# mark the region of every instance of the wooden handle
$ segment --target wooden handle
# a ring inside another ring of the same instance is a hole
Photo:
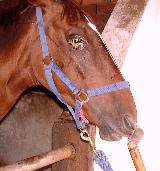
[[[136,169],[136,171],[146,171],[143,161],[141,156],[137,145],[130,141],[129,140],[128,147],[129,151],[135,167]]]

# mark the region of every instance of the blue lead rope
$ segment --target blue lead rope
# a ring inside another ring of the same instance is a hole
[[[79,114],[82,108],[83,101],[76,99],[75,106],[75,108],[73,108],[65,102],[65,101],[59,92],[55,85],[54,81],[52,77],[52,72],[56,73],[57,75],[65,84],[71,91],[73,95],[77,95],[81,90],[76,86],[72,83],[72,82],[60,69],[56,64],[52,58],[52,60],[48,65],[44,64],[44,68],[46,77],[51,90],[61,102],[67,106],[73,117],[76,123],[78,129],[84,129],[86,125],[86,122],[82,119],[80,118],[78,114]],[[126,81],[122,81],[120,82],[103,86],[95,89],[87,90],[87,97],[91,97],[119,90],[128,88],[130,87],[128,82]],[[46,35],[44,29],[43,21],[42,10],[40,7],[36,7],[36,14],[40,39],[42,51],[43,61],[49,54],[49,50],[47,42]],[[105,171],[113,171],[109,163],[107,158],[103,152],[96,150],[93,157],[96,163]]]
[[[96,150],[93,155],[93,160],[94,160],[96,164],[98,164],[100,168],[104,171],[113,171],[113,170],[108,160],[108,159],[103,151],[99,150]]]

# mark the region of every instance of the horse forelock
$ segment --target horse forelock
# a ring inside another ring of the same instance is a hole
[[[77,24],[80,20],[81,21],[88,22],[85,16],[85,14],[79,6],[74,2],[70,0],[62,0],[61,2],[63,3],[64,9],[64,18],[66,15],[66,17],[68,24],[73,25]]]

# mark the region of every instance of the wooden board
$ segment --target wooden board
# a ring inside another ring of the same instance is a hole
[[[142,1],[137,0],[133,1],[134,0],[118,0],[110,17],[102,33],[102,37],[114,58],[118,66],[121,68],[122,65],[127,53],[127,51],[133,38],[135,32],[140,22],[145,10],[145,8],[148,2],[148,0],[140,0]]]
[[[79,131],[77,130],[74,122],[72,121],[62,121],[55,123],[53,126],[53,149],[55,149],[63,146],[69,143],[73,144],[76,149],[76,157],[71,159],[67,159],[54,164],[52,167],[52,171],[93,171],[93,166],[92,153],[93,155],[91,148],[89,144],[81,140],[80,137]],[[92,137],[93,141],[95,141],[95,126],[90,126],[88,130]]]

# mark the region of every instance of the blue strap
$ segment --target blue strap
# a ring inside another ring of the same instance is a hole
[[[97,164],[98,164],[103,171],[113,171],[113,170],[109,162],[107,157],[104,152],[100,150],[96,150],[93,155],[93,159],[96,163]]]
[[[68,77],[66,77],[62,71],[61,72],[60,68],[55,64],[54,59],[51,63],[51,67],[52,71],[56,73],[57,75],[66,85],[72,92],[75,96],[80,90],[80,89],[75,86]]]
[[[44,29],[43,20],[42,13],[42,9],[40,7],[36,7],[36,14],[38,26],[41,43],[42,52],[43,58],[43,59],[47,56],[49,55],[49,51],[47,42],[46,37],[46,35]]]
[[[67,106],[73,117],[76,123],[77,128],[80,129],[85,129],[86,127],[86,123],[78,116],[78,112],[79,113],[81,109],[80,106],[81,104],[79,103],[82,103],[78,100],[76,100],[75,111],[74,111],[72,107],[67,104]]]
[[[41,43],[43,58],[43,59],[47,56],[49,55],[49,51],[47,42],[46,35],[44,29],[43,20],[42,13],[42,9],[40,7],[36,7],[36,14],[38,26],[39,32]],[[53,60],[49,65],[51,65],[52,72],[53,70],[59,77],[68,87],[72,92],[73,94],[77,94],[80,90],[67,78],[55,63]]]
[[[56,73],[59,77],[68,87],[73,92],[71,93],[76,94],[80,91],[79,90],[64,74],[54,62],[55,61],[51,61],[51,63],[47,65],[44,65],[45,74],[49,85],[51,89],[51,90],[61,102],[67,106],[73,117],[76,123],[77,127],[77,128],[82,129],[86,128],[85,127],[85,123],[78,117],[79,108],[78,104],[79,104],[77,100],[76,107],[75,106],[76,110],[75,112],[72,107],[65,102],[61,95],[56,87],[52,77],[52,71]],[[42,50],[43,60],[48,54],[49,56],[49,52],[46,36],[44,29],[42,13],[42,9],[40,7],[36,7],[36,14],[40,39]]]
[[[97,88],[89,90],[87,90],[87,93],[89,97],[100,95],[102,94],[111,92],[119,90],[124,89],[130,88],[129,82],[125,81],[120,81],[122,82],[118,82],[113,84],[109,84],[102,87]]]
[[[71,113],[76,123],[78,129],[84,129],[86,125],[84,121],[79,118],[78,114],[80,110],[80,101],[76,100],[75,112],[74,110],[71,106],[66,103],[57,89],[54,82],[52,76],[51,67],[52,66],[48,65],[43,66],[45,67],[45,74],[48,81],[49,87],[50,85],[51,90],[62,103],[65,104]]]
[[[45,73],[47,80],[52,92],[54,92],[54,93],[59,100],[64,104],[66,105],[66,104],[61,95],[57,89],[53,81],[51,69],[49,65],[44,65],[45,71]]]

